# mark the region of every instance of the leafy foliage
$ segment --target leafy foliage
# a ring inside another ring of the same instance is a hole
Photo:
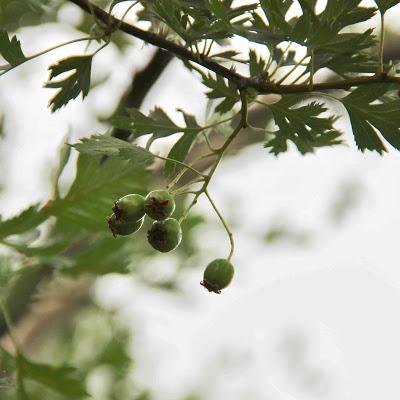
[[[381,153],[387,150],[385,147],[377,132],[378,132],[394,147],[399,150],[400,148],[400,100],[376,103],[376,101],[387,92],[388,87],[381,85],[373,85],[375,86],[363,87],[358,88],[341,100],[349,115],[356,143],[360,151],[371,150]]]
[[[65,105],[71,100],[76,98],[81,92],[83,98],[89,93],[90,85],[92,59],[92,55],[87,55],[83,56],[75,56],[66,58],[49,67],[50,71],[50,81],[45,84],[45,87],[60,89],[55,96],[51,99],[49,104],[53,112]],[[56,81],[52,81],[52,79],[64,73],[68,73],[72,73],[63,79]]]
[[[82,138],[80,143],[72,145],[74,147],[80,152],[84,154],[95,155],[101,155],[111,157],[120,157],[123,159],[130,160],[133,164],[140,165],[145,165],[149,163],[153,160],[153,156],[151,153],[140,147],[122,140],[113,137],[102,135],[96,135],[89,138]]]
[[[4,238],[8,236],[13,235],[20,234],[35,228],[42,223],[47,219],[49,215],[46,207],[42,208],[38,205],[33,205],[28,208],[20,213],[19,215],[7,220],[0,222],[0,238]]]
[[[110,121],[116,128],[132,131],[135,138],[148,134],[154,134],[154,138],[160,138],[168,136],[181,131],[184,129],[176,125],[160,107],[156,107],[147,117],[135,108],[127,109],[129,116],[118,116],[111,119]]]
[[[84,399],[88,395],[81,378],[77,376],[77,373],[75,369],[69,366],[65,366],[55,367],[47,364],[35,363],[21,355],[17,355],[17,362],[19,373],[22,379],[28,379],[33,380],[51,389],[72,400]]]
[[[327,105],[314,92],[314,74],[325,68],[345,80],[363,77],[353,85],[338,82],[339,90],[323,94],[344,105],[349,116],[357,146],[361,150],[386,151],[386,141],[400,151],[400,100],[392,85],[385,84],[362,86],[363,79],[378,77],[382,66],[375,50],[377,43],[376,30],[361,28],[356,24],[368,22],[378,11],[382,16],[400,2],[396,0],[375,0],[377,8],[363,6],[361,0],[328,0],[322,10],[316,11],[317,0],[262,0],[241,5],[231,0],[140,0],[142,7],[138,17],[149,22],[150,36],[181,49],[176,55],[191,53],[190,62],[183,58],[186,66],[200,75],[209,99],[218,101],[210,106],[213,121],[210,125],[201,126],[192,115],[183,113],[184,124],[177,124],[161,108],[156,107],[147,116],[135,108],[128,109],[127,116],[118,116],[109,120],[114,127],[131,132],[130,139],[135,140],[144,135],[152,135],[147,148],[139,147],[140,139],[135,144],[107,135],[98,135],[82,139],[71,147],[80,152],[75,177],[66,194],[62,195],[59,189],[59,178],[70,159],[71,146],[64,146],[59,153],[59,161],[52,178],[53,198],[43,206],[33,205],[14,217],[0,222],[0,241],[10,251],[10,256],[1,255],[0,286],[5,292],[14,276],[26,278],[21,286],[40,281],[37,271],[50,270],[74,279],[87,274],[98,276],[110,273],[135,273],[142,282],[155,287],[177,290],[179,286],[174,277],[152,282],[140,269],[152,255],[152,250],[144,246],[145,234],[129,238],[112,239],[106,223],[113,201],[128,193],[146,194],[151,183],[147,168],[157,157],[164,160],[164,174],[171,185],[179,173],[200,133],[215,129],[214,134],[229,144],[218,127],[222,126],[221,114],[238,115],[239,89],[244,89],[237,71],[248,70],[249,80],[243,75],[243,81],[252,83],[246,92],[250,108],[257,102],[267,109],[278,130],[267,133],[266,148],[275,155],[288,151],[291,142],[303,154],[315,151],[318,147],[342,144],[341,133],[334,126],[339,115],[330,115]],[[10,373],[10,380],[16,375],[17,399],[41,400],[49,388],[49,400],[64,396],[71,399],[86,398],[85,377],[99,366],[109,366],[114,372],[111,385],[120,386],[131,364],[125,336],[120,341],[112,334],[109,341],[98,343],[93,359],[74,368],[33,362],[20,354],[15,358],[0,348],[0,362]],[[50,102],[52,111],[56,111],[80,95],[84,98],[89,94],[93,55],[67,57],[50,67],[50,78],[45,87],[59,90]],[[7,26],[29,25],[26,16],[34,14],[33,22],[56,21],[59,8],[64,2],[27,0],[22,8],[11,17]],[[0,54],[8,64],[0,69],[6,70],[28,60],[17,37],[0,30]],[[185,239],[175,254],[177,259],[190,262],[197,245],[190,235],[203,220],[200,216],[188,216],[184,225]],[[153,140],[168,138],[177,133],[182,134],[162,156],[152,154],[148,149]],[[254,88],[254,83],[267,83],[281,98],[276,102],[263,102]],[[123,396],[118,390],[112,391],[111,400],[130,398],[149,399],[148,392],[131,393],[131,382],[127,380],[127,389]],[[104,32],[105,27],[93,26],[93,16],[88,14],[76,28],[85,32]],[[233,46],[231,41],[236,35],[248,40],[249,48],[242,52]],[[66,359],[72,352],[70,344],[75,339],[64,332],[58,344],[64,344]],[[0,5],[0,21],[5,30],[5,16],[10,14],[10,0],[4,0]],[[267,239],[272,241],[292,234],[279,228],[269,232]],[[99,0],[96,4],[109,10],[125,0]],[[297,85],[300,93],[287,95],[283,88],[287,85]],[[89,341],[94,342],[106,325],[102,324],[99,329],[94,329]],[[177,213],[182,216],[187,210],[179,195]],[[300,6],[298,15],[289,16],[289,10],[296,4]],[[393,74],[399,73],[388,64],[382,69]],[[222,157],[222,152],[214,151],[210,145],[213,157]],[[212,72],[205,71],[214,63],[219,63]],[[111,33],[114,43],[118,42],[118,33]],[[236,123],[236,117],[224,120]],[[229,124],[229,135],[235,129]],[[234,71],[236,78],[228,78]],[[257,43],[257,50],[250,47]]]
[[[110,158],[102,162],[102,158],[99,154],[109,155],[110,147],[102,152],[95,148],[92,153],[87,149],[88,155],[84,154],[79,156],[76,177],[68,192],[64,198],[57,200],[51,204],[51,214],[57,218],[59,223],[65,228],[72,225],[75,233],[80,230],[107,232],[106,217],[110,212],[110,205],[113,200],[127,193],[135,192],[139,193],[143,192],[146,184],[147,174],[145,170],[137,164],[128,163],[117,158]],[[98,139],[86,143],[98,146]],[[134,150],[128,154],[135,154],[135,145],[130,145]]]
[[[141,14],[142,19],[160,21],[179,37],[183,40],[186,45],[191,45],[205,39],[210,39],[218,41],[228,38],[232,36],[234,27],[243,25],[250,17],[249,13],[257,8],[258,4],[256,2],[239,6],[234,6],[232,0],[226,0],[222,1],[216,0],[153,0],[141,2],[145,9]]]
[[[203,74],[203,84],[207,87],[211,89],[206,95],[211,99],[218,99],[223,98],[223,101],[219,103],[215,110],[217,112],[221,113],[221,114],[229,112],[239,100],[239,96],[237,88],[235,84],[230,81],[226,81],[224,78],[219,75],[216,75],[215,78],[210,74]]]
[[[275,137],[265,143],[265,147],[270,149],[270,151],[276,155],[287,150],[287,141],[293,142],[299,151],[303,154],[314,151],[314,148],[324,146],[333,146],[341,143],[340,137],[341,133],[334,128],[333,125],[336,119],[335,117],[325,117],[319,116],[327,110],[324,105],[315,101],[299,107],[293,108],[300,100],[298,96],[286,96],[276,103],[269,105],[279,130],[273,133]]]

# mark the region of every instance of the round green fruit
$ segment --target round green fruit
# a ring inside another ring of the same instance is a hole
[[[118,220],[122,220],[131,222],[138,221],[145,216],[144,205],[144,197],[138,194],[128,194],[115,202],[112,208]]]
[[[164,190],[156,190],[149,193],[146,197],[144,203],[144,209],[146,214],[151,218],[155,220],[164,220],[170,216],[171,216],[175,208],[175,202],[173,197],[168,191]]]
[[[148,232],[147,237],[149,242],[153,248],[161,252],[168,252],[173,250],[180,244],[182,237],[182,231],[179,223],[176,219],[172,218],[168,218],[162,221],[154,221],[151,228]]]
[[[234,267],[228,260],[224,259],[216,259],[206,266],[204,273],[203,280],[200,285],[202,285],[211,292],[217,293],[221,293],[221,290],[227,287],[230,283],[234,275]]]
[[[117,219],[116,214],[113,213],[107,220],[109,228],[113,234],[114,238],[118,235],[124,236],[129,235],[138,231],[141,227],[145,218],[143,218],[138,221],[126,221]]]

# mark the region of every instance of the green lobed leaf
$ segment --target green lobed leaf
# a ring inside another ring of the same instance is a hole
[[[362,151],[367,150],[376,151],[381,154],[387,150],[378,133],[382,135],[384,139],[397,149],[400,150],[400,100],[376,103],[376,101],[388,91],[388,85],[376,84],[357,88],[347,96],[340,99],[349,114],[355,140],[358,148]]]
[[[65,197],[52,203],[50,211],[57,219],[56,229],[62,232],[69,231],[71,235],[78,236],[79,232],[86,231],[109,233],[106,218],[111,212],[112,205],[115,200],[129,193],[135,193],[144,194],[147,186],[148,173],[143,165],[128,162],[117,157],[111,157],[104,160],[101,155],[80,154],[78,159],[76,176],[74,181]]]
[[[267,78],[268,74],[267,66],[267,62],[260,56],[258,57],[256,52],[255,51],[255,50],[250,49],[249,52],[249,68],[250,76],[253,77],[258,76],[262,77]]]
[[[110,121],[116,128],[120,129],[129,130],[133,132],[135,138],[148,134],[154,134],[154,138],[160,138],[168,136],[178,132],[182,132],[184,129],[176,125],[161,108],[155,106],[155,109],[147,116],[142,113],[138,110],[134,108],[127,109],[129,116],[119,116],[111,118]]]
[[[77,375],[77,371],[75,368],[68,366],[61,366],[57,367],[45,364],[37,363],[30,361],[20,354],[19,354],[17,359],[18,369],[22,379],[30,379],[43,385],[72,400],[77,400],[85,398],[89,395],[88,394],[85,388],[84,381]]]
[[[81,153],[93,155],[101,155],[111,157],[119,157],[123,159],[128,160],[133,164],[140,165],[145,165],[151,163],[154,157],[151,153],[143,148],[120,139],[104,135],[95,135],[88,138],[84,138],[80,139],[81,143],[72,144],[71,146]]]
[[[48,208],[44,207],[40,208],[38,204],[29,207],[16,216],[7,220],[0,222],[0,239],[4,238],[11,235],[20,234],[35,228],[45,221],[49,216]]]
[[[290,141],[294,143],[299,151],[303,154],[314,151],[318,147],[338,145],[343,142],[340,140],[341,132],[335,129],[333,125],[337,118],[331,116],[325,117],[320,115],[327,111],[324,105],[315,101],[295,108],[294,106],[305,98],[298,96],[285,96],[278,102],[268,106],[272,113],[276,124],[279,128],[278,131],[272,132],[275,137],[265,143],[265,148],[270,148],[270,152],[276,155],[287,150],[287,142]]]
[[[90,90],[91,70],[93,55],[87,55],[83,56],[73,56],[61,60],[56,64],[49,66],[50,74],[49,81],[45,85],[46,88],[53,88],[60,89],[50,101],[49,104],[53,112],[65,105],[71,100],[77,98],[80,93],[82,93],[82,98],[86,97]],[[63,79],[56,81],[52,79],[66,72],[71,73]]]
[[[23,53],[20,42],[15,35],[10,40],[8,35],[6,31],[0,29],[0,55],[12,66],[20,64],[27,60],[27,59]]]
[[[225,99],[215,108],[215,111],[222,114],[230,111],[239,100],[240,99],[236,85],[230,81],[225,80],[222,76],[216,74],[215,78],[210,74],[203,74],[202,76],[204,85],[211,89],[210,91],[205,94],[211,99],[216,99],[221,98]]]

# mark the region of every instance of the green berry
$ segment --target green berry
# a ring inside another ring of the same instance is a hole
[[[128,194],[115,202],[112,208],[118,220],[130,221],[139,221],[145,215],[144,208],[144,197],[138,194]]]
[[[117,237],[117,235],[121,235],[124,236],[137,232],[141,227],[143,223],[144,219],[145,218],[143,218],[138,221],[126,221],[117,219],[116,215],[113,213],[107,220],[110,229],[114,237]]]
[[[168,191],[164,190],[156,190],[151,192],[146,196],[144,204],[145,213],[151,218],[155,220],[164,220],[170,216],[171,216],[175,208],[175,202],[173,197]]]
[[[221,293],[221,290],[227,287],[230,283],[233,277],[234,273],[234,267],[228,260],[224,259],[214,259],[206,268],[204,272],[204,276],[201,285],[202,285],[211,292],[217,293]]]
[[[172,218],[168,218],[162,221],[154,221],[151,228],[148,232],[147,237],[149,242],[153,248],[161,252],[168,252],[173,250],[180,244],[182,237],[182,231],[179,223],[176,219]]]

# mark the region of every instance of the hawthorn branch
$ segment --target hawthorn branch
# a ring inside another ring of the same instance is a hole
[[[366,85],[378,83],[393,83],[400,84],[400,77],[389,76],[382,72],[372,76],[366,76],[350,79],[319,83],[305,84],[279,85],[273,82],[261,81],[257,78],[247,77],[223,66],[206,56],[201,54],[195,54],[186,48],[163,37],[152,32],[143,30],[131,24],[121,21],[87,0],[68,0],[78,6],[86,12],[93,14],[95,18],[107,25],[112,30],[117,29],[150,44],[174,54],[179,58],[193,62],[235,83],[239,89],[252,88],[261,93],[289,94],[304,93],[311,91],[341,90],[346,90],[356,86]]]

